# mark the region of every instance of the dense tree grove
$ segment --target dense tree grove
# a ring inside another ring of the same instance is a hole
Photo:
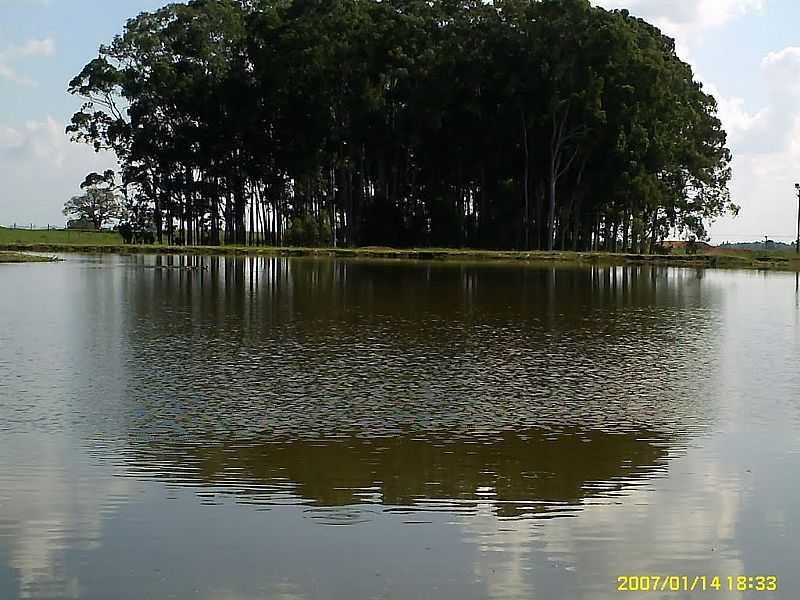
[[[388,245],[542,249],[593,249],[651,251],[674,227],[703,238],[708,220],[736,209],[728,195],[731,159],[715,102],[676,54],[674,42],[650,24],[623,11],[605,11],[584,0],[246,0],[195,0],[139,15],[70,82],[69,91],[88,100],[67,128],[73,139],[115,152],[121,167],[114,184],[124,193],[129,221],[138,228],[152,222],[159,242],[202,244]]]

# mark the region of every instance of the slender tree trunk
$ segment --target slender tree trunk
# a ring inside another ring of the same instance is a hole
[[[542,250],[543,217],[544,203],[546,191],[544,183],[540,181],[536,186],[535,197],[534,219],[535,237],[535,250]]]
[[[157,239],[159,244],[163,244],[163,218],[161,197],[158,179],[154,171],[152,178],[154,201],[154,221],[156,228]]]
[[[580,241],[584,229],[581,218],[581,213],[583,200],[583,196],[581,194],[575,204],[573,220],[573,227],[572,250],[577,251],[583,248]]]
[[[530,250],[530,217],[529,194],[529,156],[528,133],[527,121],[523,111],[522,116],[523,142],[524,152],[523,186],[524,206],[524,217],[523,221],[524,231],[524,250]]]
[[[211,183],[211,238],[210,242],[212,246],[220,246],[220,206],[219,183],[218,179],[214,177]]]
[[[546,248],[548,251],[552,251],[554,247],[555,231],[556,190],[557,185],[556,176],[556,165],[554,157],[551,161],[550,176],[548,182],[548,210],[546,228],[547,243]]]
[[[480,241],[480,245],[485,248],[487,246],[488,236],[488,211],[487,186],[487,177],[485,164],[481,163],[481,182],[480,203],[478,219],[478,228],[479,230],[478,237]]]
[[[623,230],[622,251],[623,253],[628,252],[629,248],[628,244],[629,240],[629,214],[627,208],[623,211],[623,222],[622,224]]]
[[[256,239],[255,236],[256,234],[254,220],[254,214],[256,205],[255,196],[255,192],[254,187],[251,181],[251,190],[249,206],[250,206],[249,215],[249,223],[250,227],[249,236],[249,245],[254,247]]]
[[[657,207],[653,214],[651,229],[651,236],[649,252],[651,254],[655,254],[655,250],[657,235],[658,219],[658,215],[659,211]]]
[[[335,249],[337,246],[336,212],[336,199],[335,176],[335,169],[332,165],[329,171],[329,211],[331,234],[331,239],[332,245]]]
[[[193,177],[190,166],[186,166],[184,170],[184,181],[185,189],[184,194],[186,206],[186,219],[187,223],[186,228],[186,245],[191,245],[195,241],[193,236],[194,210],[194,186]]]
[[[615,216],[613,221],[612,228],[611,251],[615,253],[618,251],[618,230],[619,224],[617,215]]]
[[[233,207],[232,215],[233,227],[233,244],[246,245],[246,230],[245,219],[246,197],[244,187],[244,183],[238,172],[234,174]]]

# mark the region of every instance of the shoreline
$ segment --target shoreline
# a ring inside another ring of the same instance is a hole
[[[57,262],[58,258],[33,255],[12,251],[7,251],[2,247],[0,247],[0,264],[38,263]]]
[[[424,248],[420,249],[399,249],[379,247],[344,248],[316,248],[252,246],[195,246],[78,244],[44,243],[16,244],[0,244],[0,253],[40,252],[53,253],[178,255],[197,256],[241,256],[344,258],[357,259],[381,259],[495,262],[501,262],[624,265],[651,265],[680,267],[800,271],[800,257],[778,255],[762,256],[754,255],[701,254],[693,255],[656,255],[597,252],[547,251],[518,251]],[[52,260],[38,257],[27,257],[37,262]],[[26,259],[18,262],[31,262]]]

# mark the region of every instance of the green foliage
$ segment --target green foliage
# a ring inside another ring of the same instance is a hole
[[[72,197],[65,203],[63,211],[65,216],[72,216],[78,219],[86,219],[92,222],[95,228],[99,230],[112,219],[117,219],[121,213],[120,199],[115,194],[112,189],[102,188],[89,182],[96,181],[91,174],[87,179],[87,183],[84,194]]]
[[[323,219],[316,218],[312,215],[308,214],[303,214],[291,219],[290,225],[286,233],[285,241],[289,246],[302,247],[326,247],[332,245],[332,234],[329,222]]]
[[[151,244],[155,242],[155,236],[152,216],[152,212],[147,202],[140,197],[126,198],[123,208],[120,214],[120,221],[116,229],[122,237],[126,244]]]
[[[222,237],[226,243],[381,244],[563,249],[652,250],[675,228],[704,240],[708,222],[727,212],[736,212],[728,193],[731,157],[713,98],[695,80],[691,68],[677,57],[673,40],[626,11],[607,11],[582,0],[436,0],[429,2],[398,0],[194,0],[138,15],[70,82],[69,91],[87,100],[66,129],[76,141],[114,150],[120,161],[123,194],[150,221],[159,241],[214,244]],[[109,183],[103,174],[89,184]]]

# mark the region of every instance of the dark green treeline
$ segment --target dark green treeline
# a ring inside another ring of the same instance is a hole
[[[694,79],[691,68],[677,57],[673,41],[651,25],[627,13],[592,7],[587,0],[382,0],[195,0],[139,15],[69,84],[70,92],[88,99],[66,130],[77,140],[115,151],[122,170],[117,178],[107,172],[104,185],[117,185],[124,194],[129,224],[140,231],[152,223],[159,242],[202,244],[388,245],[539,249],[591,249],[651,251],[674,227],[704,238],[707,221],[736,208],[729,199],[730,156],[714,99]]]

